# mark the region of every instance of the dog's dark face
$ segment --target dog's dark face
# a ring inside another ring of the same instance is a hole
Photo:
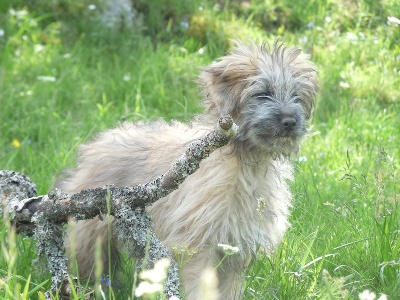
[[[307,124],[312,116],[314,105],[314,98],[318,89],[315,66],[304,55],[300,55],[300,50],[283,48],[282,45],[276,45],[271,51],[263,46],[259,47],[254,44],[244,45],[239,43],[230,55],[223,57],[220,62],[215,63],[203,70],[200,78],[207,96],[206,103],[208,111],[218,110],[220,115],[231,114],[239,127],[239,133],[234,142],[236,149],[242,153],[246,153],[256,150],[286,156],[298,151],[300,141],[307,132]]]

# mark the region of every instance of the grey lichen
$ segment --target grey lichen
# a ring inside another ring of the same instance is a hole
[[[2,218],[4,213],[13,215],[16,208],[21,200],[28,198],[33,197],[37,195],[37,190],[36,186],[28,177],[16,172],[12,171],[4,170],[0,170],[0,215]]]
[[[67,263],[67,259],[64,253],[63,240],[62,227],[53,223],[53,222],[46,220],[39,212],[35,217],[36,222],[35,237],[37,248],[37,253],[39,258],[45,257],[47,262],[47,267],[52,276],[52,290],[57,290],[62,284],[66,284],[68,280]]]
[[[168,258],[171,262],[165,283],[164,294],[169,297],[174,296],[179,296],[179,277],[177,264],[173,259],[171,254],[167,247],[165,247],[155,235],[153,228],[153,223],[151,219],[143,208],[130,209],[129,207],[125,207],[117,212],[116,216],[118,219],[116,226],[118,239],[126,245],[129,252],[132,257],[142,259],[142,263],[139,268],[145,269],[149,269],[153,268],[155,262],[163,258]]]

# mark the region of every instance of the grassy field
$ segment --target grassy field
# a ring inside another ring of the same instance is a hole
[[[0,5],[0,168],[22,172],[36,182],[40,195],[48,192],[57,173],[74,163],[75,148],[100,130],[112,127],[122,120],[136,121],[158,118],[188,120],[198,112],[198,89],[194,82],[200,68],[228,51],[230,38],[272,42],[278,37],[289,45],[298,45],[312,55],[312,60],[318,65],[321,88],[310,137],[305,141],[298,157],[294,158],[296,174],[292,189],[296,201],[290,219],[292,226],[279,250],[271,258],[260,255],[246,275],[245,299],[371,299],[359,295],[367,290],[376,294],[376,298],[400,299],[400,80],[400,2],[396,0],[267,1],[255,0],[250,2],[230,1],[216,5],[206,1],[133,1],[141,13],[136,24],[118,22],[110,27],[104,25],[101,1],[52,0],[48,1],[4,0]],[[31,239],[16,236],[5,221],[0,226],[0,299],[44,299],[42,293],[49,288],[49,274],[31,262],[35,259],[35,246]]]

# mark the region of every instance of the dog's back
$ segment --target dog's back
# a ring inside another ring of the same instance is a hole
[[[55,187],[69,193],[76,193],[82,190],[110,185],[121,186],[132,186],[148,182],[167,171],[190,143],[203,135],[206,130],[205,128],[198,128],[194,129],[178,122],[173,122],[172,126],[163,120],[159,120],[148,123],[143,122],[135,123],[124,123],[117,128],[101,132],[95,139],[88,143],[80,146],[77,167],[66,172],[66,176],[56,181]]]

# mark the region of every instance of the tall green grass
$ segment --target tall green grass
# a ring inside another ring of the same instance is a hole
[[[393,17],[399,18],[400,5],[398,1],[269,1],[253,0],[248,6],[234,1],[226,1],[219,6],[207,1],[192,3],[185,1],[150,1],[133,1],[144,14],[142,27],[134,29],[103,29],[93,20],[87,1],[53,0],[49,1],[3,1],[0,5],[0,92],[0,168],[18,171],[27,175],[37,184],[41,195],[48,192],[56,175],[63,169],[74,164],[76,147],[100,130],[112,127],[122,121],[148,120],[160,117],[187,121],[202,109],[198,106],[199,92],[194,82],[200,68],[226,52],[232,38],[272,41],[279,37],[290,45],[300,45],[318,65],[321,88],[311,132],[295,161],[296,175],[291,187],[296,200],[290,219],[292,226],[283,243],[272,257],[261,254],[246,274],[245,299],[358,299],[360,293],[367,289],[379,295],[383,292],[390,299],[398,299],[400,295],[400,210],[399,206],[400,82],[400,26]],[[35,259],[35,244],[31,239],[16,236],[6,221],[0,225],[0,299],[43,299],[42,293],[49,288],[49,275],[31,262]],[[116,299],[134,296],[130,291]],[[132,272],[126,280],[132,282]],[[113,299],[111,291],[107,297]]]

